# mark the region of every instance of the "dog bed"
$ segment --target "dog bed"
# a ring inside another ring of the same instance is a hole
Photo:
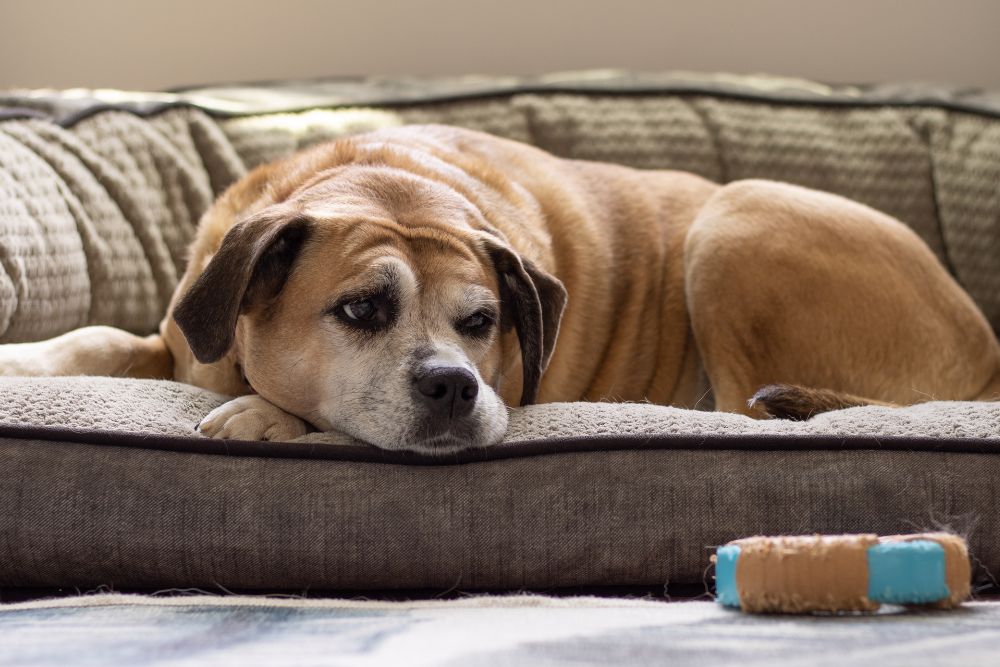
[[[931,402],[899,411],[857,407],[799,423],[754,421],[741,417],[638,404],[556,404],[514,410],[505,443],[440,459],[391,453],[313,433],[289,444],[209,441],[192,433],[194,424],[225,397],[175,383],[94,378],[4,378],[0,388],[0,586],[224,587],[250,589],[501,589],[701,583],[712,546],[752,533],[855,532],[889,533],[948,527],[967,533],[980,583],[1000,573],[1000,408],[993,404]],[[0,103],[0,342],[38,340],[87,324],[110,324],[143,334],[154,330],[183,268],[186,247],[200,214],[225,187],[254,165],[324,139],[391,124],[428,121],[459,124],[534,143],[561,155],[650,167],[687,169],[722,182],[750,176],[780,179],[844,194],[891,213],[912,225],[975,299],[997,330],[1000,323],[1000,95],[916,87],[829,87],[807,82],[757,77],[589,73],[537,79],[355,80],[217,87],[168,93],[10,91]]]

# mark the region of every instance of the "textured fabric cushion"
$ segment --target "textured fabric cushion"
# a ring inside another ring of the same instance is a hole
[[[551,404],[515,410],[505,444],[442,458],[390,453],[316,433],[290,443],[245,443],[192,437],[192,426],[224,397],[175,383],[88,378],[0,379],[0,508],[0,586],[207,587],[293,589],[503,589],[617,585],[655,586],[702,582],[712,546],[751,534],[830,532],[894,533],[945,527],[967,532],[979,581],[1000,570],[1000,519],[993,510],[1000,501],[1000,408],[997,404],[931,403],[902,410],[860,408],[823,415],[804,423],[758,422],[739,416],[633,404]]]
[[[511,410],[505,442],[547,441],[575,437],[694,435],[882,436],[983,439],[1000,441],[1000,403],[938,401],[897,409],[872,406],[823,413],[803,422],[780,420],[757,420],[737,414],[697,411],[643,403],[549,403]],[[0,378],[0,424],[8,426],[30,426],[184,437],[194,436],[194,427],[207,413],[230,398],[195,387],[175,382],[94,377],[40,378]],[[301,437],[291,442],[362,445],[339,434],[316,432]]]
[[[153,332],[163,315],[184,266],[186,249],[198,220],[217,194],[246,170],[218,127],[198,111],[179,109],[146,120],[118,110],[92,116],[67,129],[46,120],[0,121],[0,342],[14,342],[42,339],[88,324],[107,324],[138,332]]]

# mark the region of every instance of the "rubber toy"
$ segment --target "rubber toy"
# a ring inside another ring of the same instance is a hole
[[[876,611],[882,604],[931,606],[944,609],[954,608],[969,597],[971,574],[967,545],[961,537],[946,532],[880,537],[871,534],[753,537],[737,540],[718,548],[714,556],[717,597],[719,604],[752,613],[792,613]]]

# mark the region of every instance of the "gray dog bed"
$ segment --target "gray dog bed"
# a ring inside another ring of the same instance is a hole
[[[440,458],[391,453],[316,433],[288,443],[223,442],[197,437],[192,426],[226,398],[177,383],[96,378],[1,379],[0,389],[0,586],[214,587],[253,589],[509,589],[702,583],[713,546],[752,533],[865,532],[889,533],[951,527],[968,535],[978,582],[1000,571],[1000,406],[993,404],[931,402],[905,409],[859,408],[821,415],[803,423],[771,422],[643,404],[553,404],[514,410],[504,444]],[[690,170],[721,181],[750,176],[780,179],[845,194],[898,216],[919,232],[998,328],[1000,320],[1000,100],[996,95],[923,88],[831,88],[805,82],[761,78],[609,75],[544,80],[344,81],[191,90],[172,94],[120,94],[112,107],[95,95],[11,92],[0,117],[0,342],[38,340],[85,324],[109,324],[142,333],[154,330],[183,268],[185,246],[211,198],[255,164],[330,137],[402,122],[449,122],[530,141],[561,155]]]
[[[946,525],[969,532],[981,579],[1000,568],[1000,523],[995,512],[1000,493],[1000,405],[937,402],[896,411],[872,407],[828,413],[803,423],[755,421],[745,417],[640,404],[549,404],[514,410],[505,443],[441,458],[392,453],[314,433],[289,443],[216,441],[192,435],[194,424],[226,398],[177,383],[98,378],[8,379],[0,381],[6,424],[0,427],[0,546],[0,585],[56,586],[110,584],[118,587],[301,588],[509,589],[615,585],[653,586],[702,582],[713,546],[749,534],[864,531],[893,533]]]

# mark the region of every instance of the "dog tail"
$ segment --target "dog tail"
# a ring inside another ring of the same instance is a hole
[[[802,421],[820,413],[847,408],[872,405],[891,407],[899,407],[897,404],[861,397],[847,393],[825,389],[818,389],[789,384],[771,384],[760,388],[748,402],[748,407],[769,417]]]
[[[803,421],[817,414],[852,407],[868,406],[903,407],[899,404],[867,398],[839,391],[813,388],[791,384],[776,383],[761,387],[746,404],[752,413],[773,418]],[[1000,402],[1000,359],[998,359],[996,371],[990,380],[977,395],[968,400],[988,402]]]

